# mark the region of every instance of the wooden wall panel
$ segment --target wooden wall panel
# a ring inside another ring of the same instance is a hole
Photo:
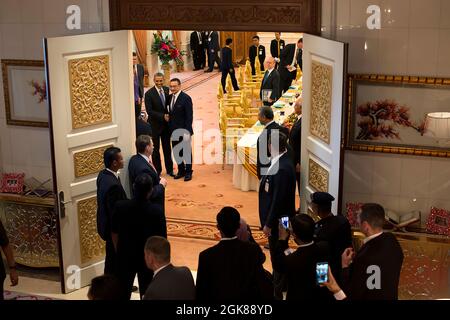
[[[170,30],[208,30],[231,31],[270,31],[303,32],[313,34],[320,34],[321,0],[286,0],[282,2],[266,0],[175,0],[170,2],[159,0],[110,0],[110,22],[111,30],[131,29]]]

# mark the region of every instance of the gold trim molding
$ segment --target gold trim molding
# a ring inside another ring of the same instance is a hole
[[[107,146],[99,147],[83,151],[77,152],[73,154],[74,165],[74,169],[75,177],[78,178],[86,176],[97,173],[102,170],[103,166],[103,157],[104,151],[108,148],[113,146],[108,144]]]
[[[308,182],[310,186],[311,186],[318,191],[323,192],[328,192],[329,180],[329,172],[317,162],[310,158],[309,161],[308,178]]]
[[[77,129],[104,123],[112,122],[110,67],[109,67],[109,55],[102,55],[76,59],[68,60],[69,68],[70,93],[72,120],[72,128]]]
[[[311,134],[328,144],[330,144],[331,116],[332,90],[332,80],[333,70],[332,66],[321,63],[317,61],[312,61],[311,99],[310,122],[310,130]]]
[[[79,236],[81,263],[84,264],[91,262],[100,261],[105,256],[105,243],[99,236],[97,232],[97,224],[96,220],[97,206],[97,198],[95,196],[83,200],[77,201],[77,206],[79,229]]]

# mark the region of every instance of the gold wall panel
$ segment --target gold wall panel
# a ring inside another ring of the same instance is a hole
[[[324,192],[328,192],[329,178],[329,172],[315,161],[311,159],[309,159],[309,173],[308,177],[309,185],[316,189],[317,191]]]
[[[82,264],[103,259],[105,254],[105,242],[100,237],[97,232],[97,224],[96,220],[97,206],[97,198],[94,196],[77,202],[78,214],[80,245],[81,260]]]
[[[330,144],[331,114],[332,90],[332,72],[333,74],[332,66],[313,61],[312,64],[312,73],[311,100],[310,123],[310,130],[311,134],[317,137],[326,143]]]
[[[106,149],[112,146],[112,145],[105,146],[96,148],[74,153],[73,157],[74,161],[74,170],[76,178],[87,176],[91,174],[97,173],[102,170],[104,165],[103,154]]]
[[[72,128],[76,129],[103,123],[107,123],[112,121],[111,97],[110,82],[109,55],[103,55],[69,60],[69,72],[72,122]]]

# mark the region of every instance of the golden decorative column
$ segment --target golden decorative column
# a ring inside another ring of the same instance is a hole
[[[164,73],[164,83],[167,87],[169,85],[170,81],[170,64],[162,64],[162,68]]]

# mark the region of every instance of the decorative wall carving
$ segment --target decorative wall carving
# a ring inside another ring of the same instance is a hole
[[[309,159],[309,173],[308,177],[309,185],[310,185],[318,191],[323,192],[328,192],[329,178],[329,172],[319,164],[315,161],[313,159]]]
[[[95,56],[77,59],[72,59],[68,61],[69,67],[70,90],[72,117],[72,128],[76,129],[97,124],[111,122],[112,118],[110,83],[109,55],[103,55],[101,56]]]
[[[102,260],[105,254],[105,243],[99,236],[97,232],[96,216],[97,208],[97,199],[95,196],[77,202],[79,228],[80,246],[81,260],[82,264],[95,261],[92,260]]]
[[[14,252],[16,262],[31,267],[59,267],[59,260],[57,242],[57,217],[52,206],[41,206],[37,203],[31,204],[26,204],[10,202],[4,202],[3,207],[5,215],[5,227],[11,245]]]
[[[332,89],[332,66],[313,61],[312,63],[311,98],[310,133],[328,144],[330,143],[331,115]]]
[[[154,29],[205,30],[240,31],[279,31],[306,32],[312,34],[320,34],[321,0],[288,0],[281,3],[270,0],[219,0],[215,1],[181,0],[175,0],[169,7],[165,1],[157,0],[142,0],[138,2],[131,0],[110,0],[110,24],[112,30],[129,29],[144,29],[149,28]]]
[[[103,154],[106,149],[112,146],[112,145],[105,146],[96,148],[74,153],[73,157],[74,159],[74,167],[75,177],[77,178],[90,175],[91,174],[97,173],[102,170],[103,166]]]

